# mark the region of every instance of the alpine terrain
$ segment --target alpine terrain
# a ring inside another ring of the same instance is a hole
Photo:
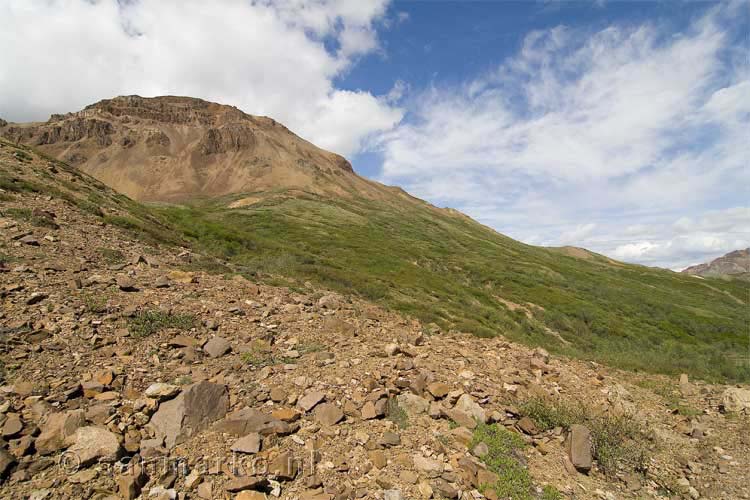
[[[0,494],[3,498],[370,499],[483,499],[750,498],[749,282],[729,277],[697,279],[687,274],[622,263],[581,248],[536,248],[510,239],[456,211],[435,207],[400,190],[359,177],[344,158],[317,148],[273,120],[194,98],[125,96],[106,100],[42,123],[0,123],[0,430]]]

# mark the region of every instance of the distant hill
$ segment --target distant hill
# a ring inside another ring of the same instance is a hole
[[[499,335],[556,352],[626,368],[730,380],[750,380],[750,367],[736,363],[731,355],[749,349],[746,326],[750,320],[748,283],[738,280],[699,280],[684,274],[622,263],[577,247],[545,248],[522,244],[454,210],[437,208],[400,190],[359,177],[344,158],[311,145],[270,118],[254,117],[232,107],[184,97],[143,98],[131,96],[102,101],[76,113],[54,116],[46,123],[5,125],[0,134],[32,151],[39,150],[76,166],[105,184],[140,201],[159,202],[141,205],[121,197],[133,214],[104,212],[104,221],[132,229],[136,235],[158,238],[164,234],[199,253],[227,263],[211,270],[224,273],[228,267],[256,280],[297,290],[313,286],[361,297],[422,321],[428,333],[453,330],[488,337]],[[8,168],[4,184],[14,187],[15,170]],[[88,194],[86,201],[98,200],[97,193]],[[155,226],[148,215],[165,226]]]
[[[729,276],[746,279],[750,279],[750,248],[733,251],[708,263],[704,263],[686,268],[681,272],[691,275],[706,277],[716,277]]]

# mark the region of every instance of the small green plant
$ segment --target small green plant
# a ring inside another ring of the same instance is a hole
[[[145,338],[164,329],[171,328],[182,330],[187,330],[193,327],[195,323],[195,317],[191,314],[173,314],[154,310],[149,311],[143,311],[128,320],[128,328],[131,334],[136,338]]]
[[[178,377],[175,379],[175,384],[181,386],[189,385],[192,384],[192,378],[187,375],[183,375]]]
[[[564,500],[564,496],[553,486],[549,485],[545,485],[542,490],[541,500]]]
[[[396,398],[389,398],[386,405],[386,412],[385,414],[387,419],[393,422],[401,429],[406,429],[409,425],[408,414],[404,409],[400,407]]]
[[[22,150],[18,149],[13,154],[14,157],[19,160],[25,163],[26,162],[30,162],[32,159],[31,155]]]
[[[37,227],[56,228],[59,226],[49,217],[34,215],[31,209],[25,208],[6,208],[2,213],[7,216],[18,220],[22,220],[28,222]]]
[[[483,458],[489,470],[497,476],[495,484],[482,484],[478,487],[482,493],[493,490],[498,498],[511,498],[515,500],[523,500],[532,499],[532,479],[524,463],[520,451],[524,448],[525,444],[519,435],[496,424],[489,425],[485,424],[479,424],[474,432],[470,450],[482,442],[488,447],[488,453]]]
[[[296,348],[297,352],[301,355],[322,351],[325,347],[321,344],[316,342],[309,342],[305,343],[298,344]]]
[[[97,249],[98,253],[101,255],[105,262],[109,264],[116,264],[125,263],[126,259],[125,255],[121,251],[114,249],[104,248],[102,247]]]
[[[82,295],[82,301],[86,312],[96,314],[103,313],[107,311],[107,297],[103,295],[96,295],[87,293]]]
[[[250,345],[248,350],[240,355],[243,362],[256,368],[260,368],[271,365],[276,364],[277,360],[273,356],[269,345],[261,340],[255,340]]]

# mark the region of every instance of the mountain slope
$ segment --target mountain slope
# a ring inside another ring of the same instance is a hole
[[[696,497],[739,498],[746,496],[749,459],[747,389],[623,371],[548,354],[500,338],[484,339],[462,334],[421,335],[422,324],[355,297],[346,297],[299,285],[296,290],[263,285],[224,269],[223,274],[184,270],[196,264],[197,253],[177,247],[181,242],[173,230],[150,211],[61,162],[0,140],[0,428],[0,498],[223,498],[237,500],[257,498],[340,500],[356,498],[512,498],[518,500]],[[567,446],[580,433],[591,432],[591,445]]]
[[[704,277],[715,277],[728,276],[747,279],[750,279],[750,248],[731,252],[710,262],[689,267],[680,272]]]
[[[750,361],[742,357],[750,346],[745,327],[750,320],[749,284],[738,281],[704,281],[668,271],[621,263],[577,248],[550,249],[530,246],[510,239],[455,211],[435,208],[400,191],[362,179],[348,169],[329,163],[327,173],[302,186],[282,175],[259,176],[248,182],[242,162],[251,150],[240,149],[215,159],[226,179],[239,179],[223,197],[210,181],[193,191],[169,191],[162,171],[148,171],[151,193],[140,198],[162,200],[149,209],[200,252],[228,262],[243,273],[269,282],[299,288],[308,282],[344,293],[361,296],[422,320],[430,331],[464,331],[487,337],[499,335],[562,353],[628,368],[669,373],[688,372],[702,377],[735,380],[750,380]],[[89,152],[82,168],[105,181],[144,175],[144,168],[136,147],[119,151],[117,163],[107,164],[107,176],[88,163],[102,153],[112,152],[113,143],[77,135],[66,138],[75,140],[35,146],[64,157],[79,148]],[[174,98],[159,98],[142,105],[140,98],[116,98],[119,107],[135,99],[134,110],[96,111],[129,128],[144,124],[171,132],[176,119],[170,113],[137,116],[163,104],[169,110]],[[232,108],[204,103],[199,108],[209,114],[174,130],[203,130],[203,122],[232,124],[231,115],[244,122],[247,116]],[[45,124],[8,125],[2,133],[35,144],[58,122],[79,119],[68,115]],[[193,178],[197,164],[182,154],[172,134],[168,160],[176,178]],[[287,142],[274,142],[279,158],[294,159],[305,143],[286,131]],[[269,170],[310,176],[309,165],[298,161],[271,162]],[[331,160],[335,155],[320,152],[317,161]],[[185,146],[197,155],[199,141]]]
[[[556,250],[525,245],[487,229],[473,220],[419,207],[404,208],[380,201],[291,196],[269,200],[239,209],[226,209],[228,200],[216,200],[196,205],[162,207],[157,210],[199,248],[241,265],[247,272],[272,279],[274,283],[297,286],[307,281],[346,293],[353,292],[446,330],[465,331],[488,337],[497,334],[559,352],[629,368],[674,373],[682,371],[718,378],[747,379],[750,375],[747,365],[731,356],[748,352],[748,339],[745,330],[749,317],[747,284],[739,281],[706,283],[674,272],[620,263],[589,253],[584,260]]]

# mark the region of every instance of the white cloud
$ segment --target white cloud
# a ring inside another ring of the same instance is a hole
[[[746,206],[750,181],[748,132],[750,125],[750,72],[747,65],[746,23],[736,4],[722,4],[711,8],[680,33],[667,24],[613,25],[594,33],[562,27],[528,33],[517,54],[488,72],[456,86],[428,88],[411,100],[409,121],[382,136],[378,146],[384,158],[382,181],[397,184],[436,203],[453,206],[513,237],[549,245],[574,244],[630,261],[670,266],[747,243],[747,235],[734,237],[724,220],[731,213],[720,208]],[[683,215],[714,224],[688,234],[657,234]]]
[[[52,113],[73,111],[98,100],[121,94],[159,95],[165,94],[188,95],[235,105],[249,113],[270,115],[318,145],[345,154],[357,153],[369,135],[389,129],[400,120],[403,111],[385,98],[363,91],[338,90],[332,82],[355,64],[358,57],[379,50],[377,25],[384,21],[389,0],[279,0],[205,2],[198,0],[141,0],[122,2],[114,0],[7,0],[0,3],[0,46],[4,47],[0,69],[0,115],[9,120],[45,119]],[[360,118],[353,121],[349,113]]]

